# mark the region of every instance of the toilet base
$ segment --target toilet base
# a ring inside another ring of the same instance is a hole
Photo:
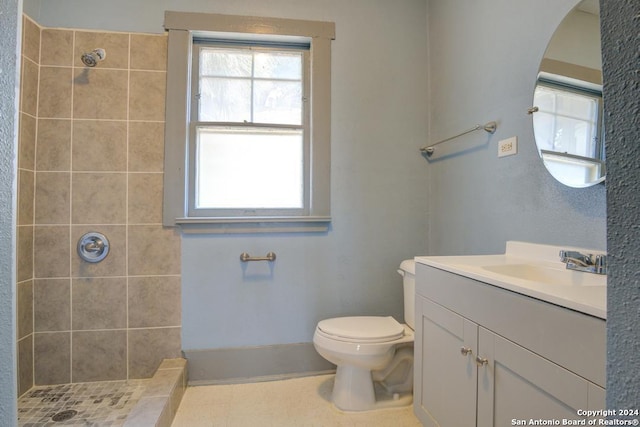
[[[413,393],[398,393],[390,394],[386,393],[383,387],[372,380],[371,371],[369,370],[352,366],[339,366],[338,365],[332,395],[332,401],[337,408],[344,411],[364,411],[412,405],[413,399]]]

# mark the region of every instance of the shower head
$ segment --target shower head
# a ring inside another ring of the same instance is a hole
[[[106,57],[106,52],[103,48],[98,48],[90,52],[82,54],[81,59],[84,64],[89,67],[95,67],[99,61],[103,61]]]

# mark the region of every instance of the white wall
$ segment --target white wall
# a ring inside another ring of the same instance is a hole
[[[332,45],[332,228],[327,234],[286,235],[184,236],[182,244],[183,298],[183,349],[219,348],[302,342],[310,342],[317,320],[337,315],[388,314],[402,320],[402,281],[396,270],[402,260],[427,252],[427,165],[417,149],[425,143],[427,114],[426,4],[424,0],[329,0],[311,1],[277,0],[241,0],[230,2],[192,1],[59,1],[32,2],[29,9],[39,14],[38,21],[48,27],[84,27],[115,30],[161,32],[164,9],[332,21],[336,22],[336,39]],[[271,272],[266,263],[240,264],[239,254],[245,251],[255,256],[274,250],[277,259]]]
[[[602,70],[600,42],[600,24],[598,16],[575,9],[569,13],[555,32],[546,52],[545,57],[594,69]]]
[[[480,123],[496,119],[499,129],[490,139],[486,133],[479,131],[441,146],[440,158],[430,162],[430,218],[429,249],[431,254],[465,254],[502,252],[507,239],[605,249],[606,217],[605,187],[600,185],[587,189],[572,189],[559,184],[547,173],[536,151],[531,118],[525,111],[531,106],[537,71],[546,46],[556,27],[578,0],[550,0],[530,2],[503,0],[428,0],[430,102],[429,138],[433,141],[445,138]],[[518,136],[518,155],[497,159],[498,140]]]

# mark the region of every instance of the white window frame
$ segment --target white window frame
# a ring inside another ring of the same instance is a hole
[[[335,23],[326,22],[213,14],[190,13],[167,11],[165,15],[165,28],[168,32],[168,50],[165,140],[163,222],[165,226],[181,226],[185,233],[243,233],[266,232],[326,232],[331,222],[330,207],[330,144],[331,40],[335,39]],[[284,42],[309,42],[310,68],[310,128],[308,185],[306,189],[309,197],[307,209],[299,215],[284,216],[278,215],[252,216],[248,215],[218,216],[189,216],[189,156],[192,61],[193,38],[207,38]]]

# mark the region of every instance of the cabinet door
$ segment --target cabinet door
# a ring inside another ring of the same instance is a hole
[[[425,426],[440,426],[444,427],[461,426],[474,426],[476,422],[476,397],[477,369],[474,359],[477,348],[477,325],[447,309],[424,298],[417,297],[416,316],[417,324],[415,350],[414,412]]]
[[[514,425],[513,420],[543,420],[581,419],[576,413],[578,409],[588,408],[589,385],[588,381],[520,346],[480,327],[478,335],[479,345],[479,356],[481,360],[486,359],[486,363],[479,366],[478,377],[478,427]]]

